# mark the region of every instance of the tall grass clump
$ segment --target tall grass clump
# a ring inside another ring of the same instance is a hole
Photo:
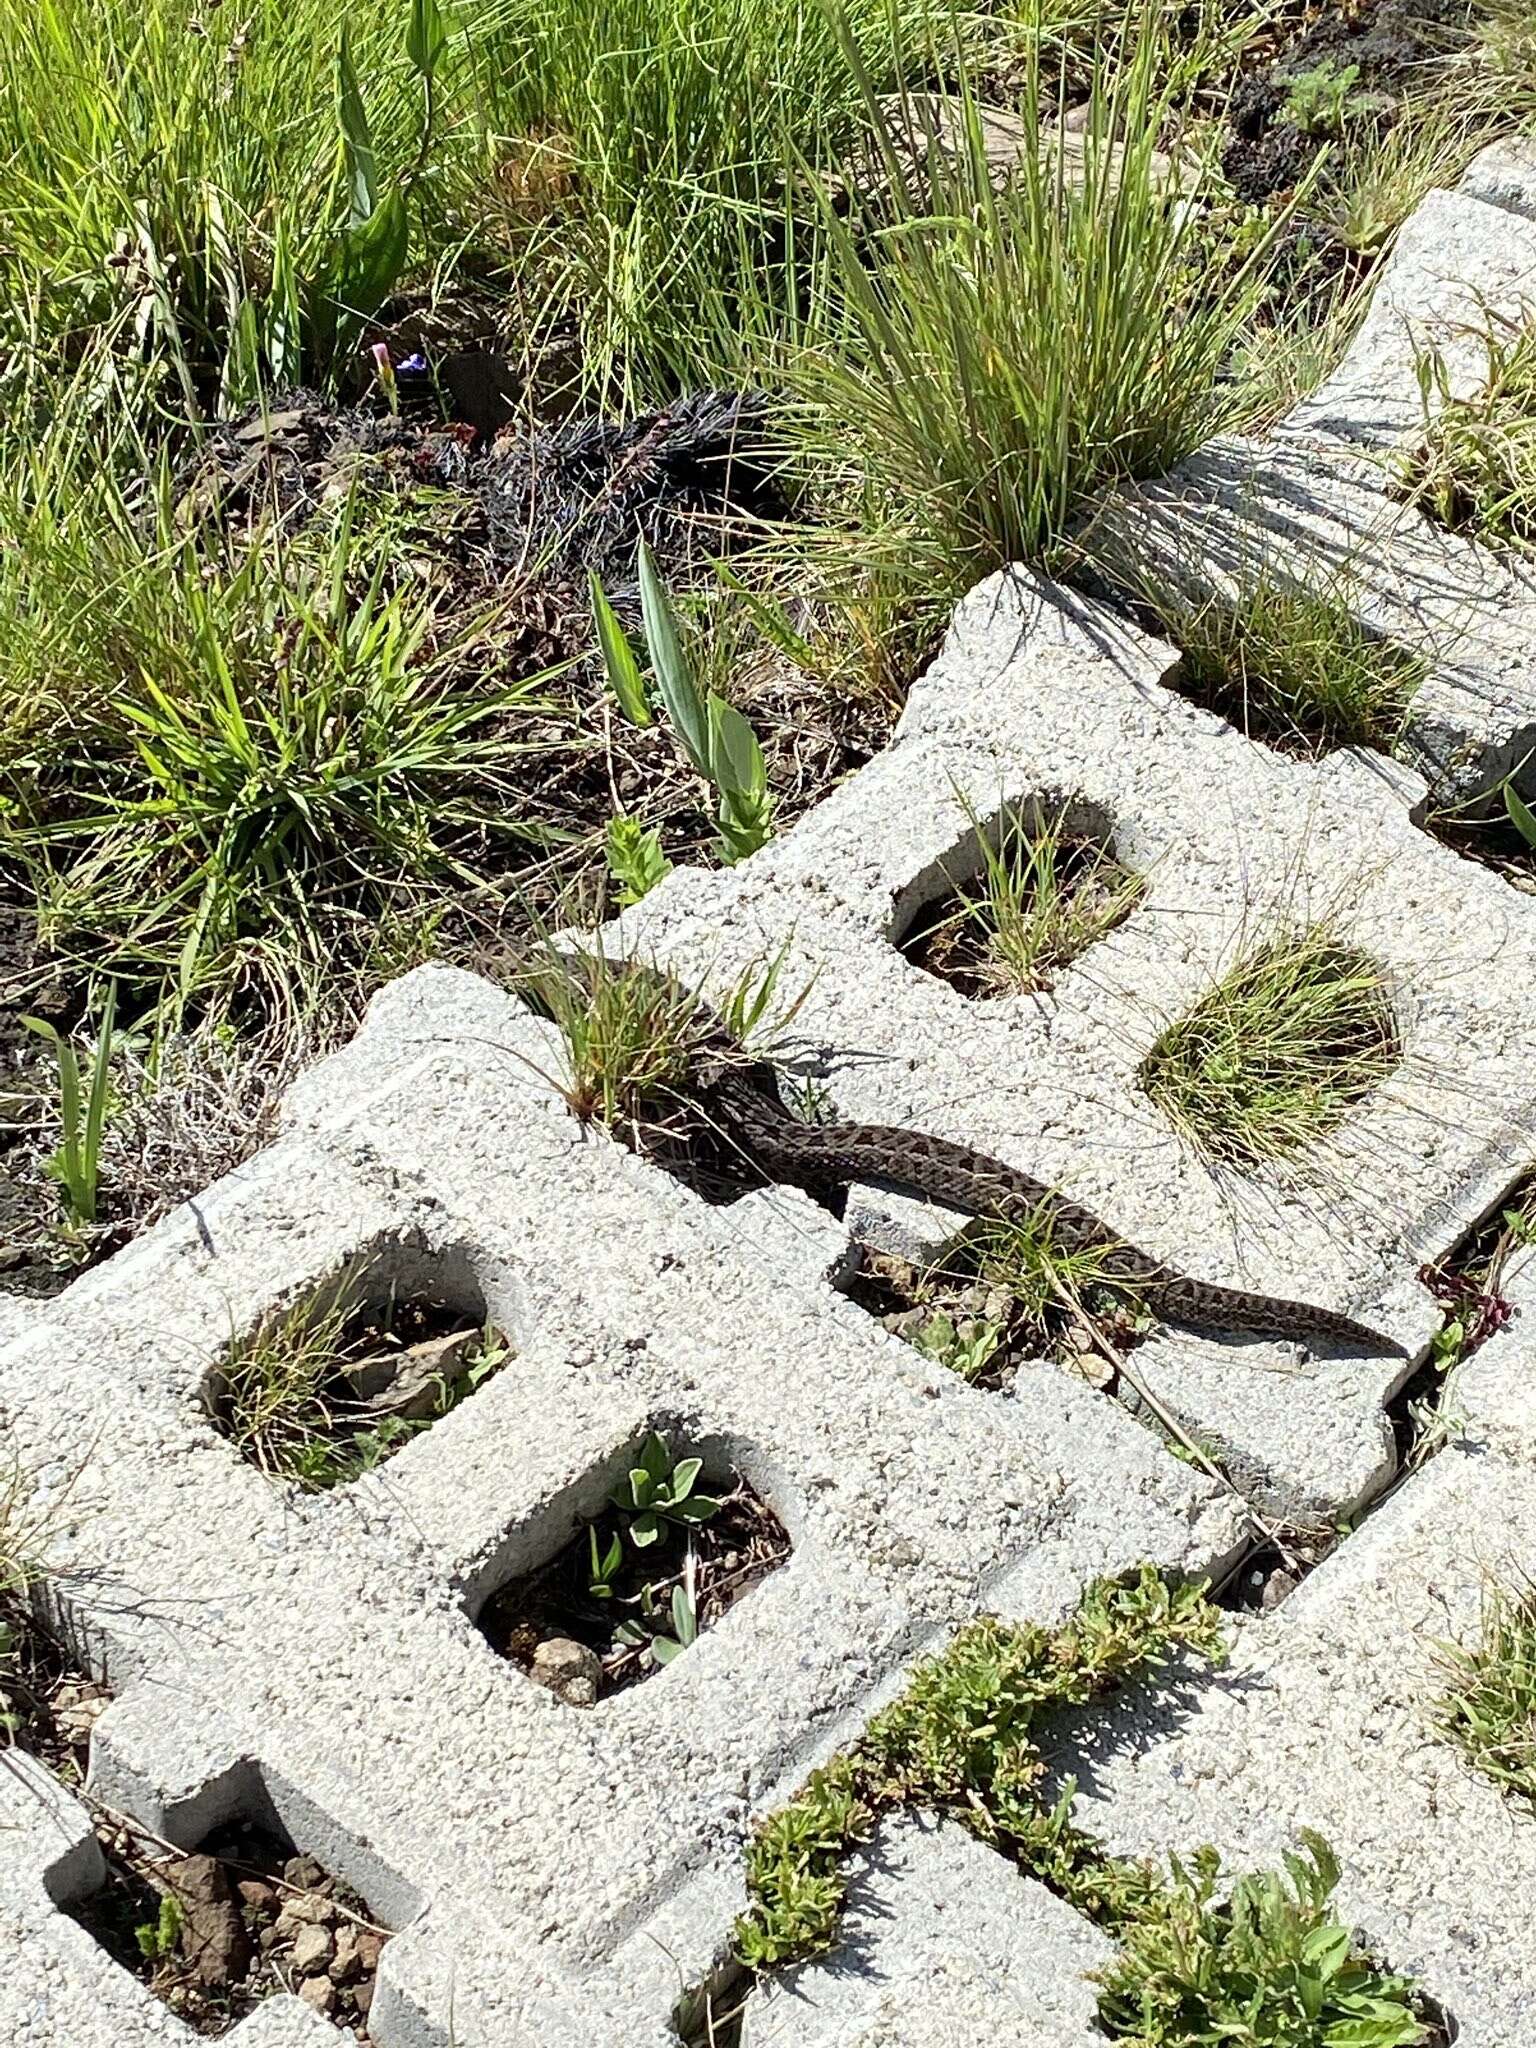
[[[38,903],[40,937],[54,951],[147,990],[168,987],[178,1004],[255,978],[279,991],[308,970],[329,974],[369,945],[380,920],[404,913],[433,887],[471,888],[495,869],[499,848],[543,840],[527,765],[530,725],[552,711],[546,676],[499,681],[495,611],[446,621],[438,596],[398,569],[401,511],[350,497],[295,536],[266,531],[246,540],[181,529],[163,468],[155,488],[133,501],[110,480],[60,479],[17,529],[0,580],[0,852],[26,871]]]
[[[1536,322],[1491,325],[1486,335],[1487,377],[1479,390],[1465,395],[1455,393],[1445,357],[1436,350],[1425,354],[1416,366],[1426,418],[1422,438],[1404,455],[1399,488],[1441,524],[1498,546],[1536,548]]]
[[[1118,70],[1095,67],[1081,149],[1056,126],[1003,177],[989,160],[982,119],[963,72],[942,123],[930,98],[890,106],[865,71],[866,115],[878,133],[886,174],[847,214],[829,200],[822,224],[822,338],[793,375],[805,407],[804,448],[816,467],[840,475],[859,530],[848,544],[856,556],[903,561],[915,586],[953,590],[1009,560],[1038,555],[1064,534],[1079,505],[1114,480],[1164,471],[1214,430],[1227,403],[1217,379],[1257,298],[1270,241],[1266,236],[1242,262],[1213,271],[1201,224],[1205,172],[1193,161],[1171,173],[1158,145],[1179,132],[1183,108],[1170,86],[1169,27],[1149,11]],[[1033,134],[1052,101],[1038,44],[1026,54],[1018,109],[1023,133]]]
[[[175,369],[178,403],[250,396],[258,372],[279,381],[332,372],[322,345],[368,283],[347,252],[346,234],[377,211],[372,243],[396,242],[396,275],[409,257],[424,263],[456,243],[453,202],[479,169],[477,132],[456,82],[469,71],[464,31],[417,0],[258,0],[234,10],[190,10],[182,0],[39,0],[0,13],[0,150],[7,172],[0,212],[0,345],[15,358],[30,348],[70,352],[104,328]],[[411,33],[424,18],[439,25],[425,42]],[[425,88],[419,58],[427,53],[437,76]]]
[[[812,217],[804,165],[818,165],[847,144],[863,117],[863,91],[847,50],[882,84],[894,83],[905,55],[924,46],[923,29],[943,13],[934,0],[846,0],[837,8],[789,0],[610,0],[600,8],[558,0],[499,0],[480,45],[481,80],[493,133],[502,228],[526,276],[542,275],[552,318],[571,313],[580,326],[587,386],[635,405],[709,382],[754,376],[808,315],[802,298]]]
[[[1401,1053],[1390,999],[1380,968],[1324,922],[1278,934],[1254,948],[1161,1035],[1141,1066],[1139,1078],[1148,1097],[1208,1159],[1245,1168],[1299,1153],[1324,1136],[1394,1068]]]

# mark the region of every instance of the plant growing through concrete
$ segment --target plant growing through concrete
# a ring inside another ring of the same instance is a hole
[[[968,798],[960,799],[983,865],[975,883],[956,884],[953,907],[922,921],[919,950],[909,937],[903,947],[929,971],[943,975],[968,991],[997,995],[1026,993],[1049,988],[1056,974],[1125,919],[1145,892],[1145,879],[1124,868],[1107,848],[1070,829],[1070,806],[1062,805],[1052,817],[1025,806],[1005,806],[993,826],[984,825]]]
[[[530,956],[516,981],[520,993],[555,1022],[564,1043],[566,1072],[555,1081],[576,1117],[601,1123],[639,1151],[685,1142],[693,1114],[685,1092],[690,1068],[706,1047],[717,1056],[721,1051],[720,1026],[745,1061],[749,1044],[764,1050],[788,1028],[804,995],[778,1002],[784,951],[764,965],[743,970],[715,1014],[691,991],[666,972],[593,952],[555,953],[547,944]]]
[[[1247,2041],[1280,2048],[1415,2048],[1428,2037],[1410,1979],[1380,1969],[1358,1948],[1349,1927],[1329,1910],[1341,1869],[1326,1841],[1312,1830],[1302,1830],[1302,1853],[1285,1853],[1283,1871],[1250,1872],[1225,1889],[1217,1851],[1205,1846],[1186,1861],[1174,1856],[1148,1908],[1114,1928],[1122,1951],[1102,1977],[1098,2020],[1110,2038],[1134,2041],[1144,2048],[1186,2048],[1186,2043]]]
[[[1455,393],[1444,354],[1434,350],[1421,354],[1416,365],[1425,418],[1422,436],[1402,460],[1399,490],[1441,524],[1496,545],[1529,549],[1536,545],[1536,322],[1491,324],[1484,337],[1488,372],[1480,390],[1464,396]]]
[[[573,1705],[592,1706],[597,1699],[636,1683],[683,1653],[738,1600],[789,1554],[788,1538],[772,1509],[741,1474],[717,1475],[723,1483],[707,1495],[697,1489],[704,1461],[651,1430],[601,1513],[581,1522],[555,1555],[527,1575],[497,1590],[483,1609],[478,1624],[495,1647],[540,1679],[545,1645],[586,1665],[579,1693],[567,1686],[563,1664],[545,1681]]]
[[[1484,1593],[1479,1640],[1471,1647],[1449,1644],[1441,1652],[1448,1686],[1438,1703],[1436,1717],[1439,1728],[1461,1749],[1476,1770],[1525,1800],[1536,1805],[1536,1584],[1527,1578],[1489,1580]]]
[[[1354,744],[1390,745],[1399,735],[1409,704],[1426,671],[1423,659],[1369,634],[1350,613],[1347,580],[1319,587],[1294,585],[1263,565],[1233,595],[1198,597],[1169,577],[1146,569],[1129,577],[1130,592],[1181,650],[1178,686],[1253,736],[1312,753]]]
[[[1380,968],[1340,938],[1331,923],[1323,922],[1275,935],[1249,952],[1183,1016],[1165,1029],[1141,1065],[1140,1082],[1150,1100],[1205,1157],[1246,1169],[1303,1152],[1328,1133],[1391,1072],[1401,1055],[1392,1008]]]
[[[1192,2048],[1198,2042],[1263,2042],[1267,2048],[1411,2048],[1428,2038],[1408,1980],[1377,1970],[1327,1908],[1339,1871],[1324,1842],[1308,1834],[1303,1855],[1287,1856],[1285,1872],[1246,1876],[1218,1901],[1219,1858],[1208,1848],[1166,1870],[1110,1854],[1072,1822],[1073,1783],[1048,1807],[1038,1797],[1047,1769],[1036,1740],[1040,1720],[1057,1710],[1091,1704],[1166,1667],[1177,1654],[1215,1660],[1224,1654],[1223,1619],[1196,1588],[1170,1589],[1150,1567],[1124,1579],[1090,1585],[1071,1619],[1055,1629],[979,1620],[958,1631],[947,1650],[919,1665],[901,1696],[872,1721],[861,1742],[812,1775],[797,1799],[761,1824],[748,1852],[749,1912],[737,1925],[737,1953],[746,1966],[762,1970],[823,1953],[836,1946],[849,1853],[886,1816],[908,1809],[935,1812],[958,1823],[1083,1912],[1117,1941],[1122,1952],[1102,1976],[1098,2019],[1108,2035],[1153,2048]]]
[[[366,1474],[470,1395],[509,1360],[510,1348],[489,1325],[479,1331],[462,1318],[410,1299],[376,1311],[355,1306],[338,1289],[266,1319],[230,1345],[209,1389],[206,1401],[216,1426],[259,1470],[308,1492],[333,1490]]]
[[[704,1462],[696,1456],[674,1460],[666,1442],[653,1430],[642,1445],[638,1464],[629,1468],[623,1480],[611,1492],[610,1501],[625,1519],[625,1532],[636,1549],[648,1548],[660,1539],[664,1522],[686,1526],[705,1522],[718,1512],[720,1502],[694,1490]]]

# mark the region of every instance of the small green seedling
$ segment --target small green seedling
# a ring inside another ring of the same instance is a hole
[[[666,1665],[695,1642],[699,1633],[696,1607],[691,1588],[680,1585],[673,1588],[670,1605],[673,1636],[656,1635],[650,1643],[650,1654],[657,1665]],[[688,1563],[688,1578],[692,1580],[694,1563],[691,1553]]]
[[[148,1963],[157,1964],[168,1958],[176,1949],[182,1925],[182,1914],[175,1895],[168,1893],[161,1896],[157,1918],[137,1925],[134,1930],[136,1942],[141,1954]]]
[[[1358,64],[1338,65],[1334,59],[1326,58],[1310,69],[1290,78],[1281,118],[1309,136],[1339,135],[1349,114],[1363,111],[1372,103],[1368,96],[1354,91],[1361,72]]]
[[[719,1500],[693,1492],[703,1461],[695,1456],[673,1463],[669,1449],[661,1437],[652,1431],[642,1445],[639,1465],[630,1469],[624,1481],[609,1495],[615,1507],[632,1518],[628,1524],[631,1543],[640,1550],[658,1542],[663,1521],[684,1525],[708,1521],[719,1510]]]
[[[648,546],[640,543],[637,566],[647,650],[656,685],[673,731],[695,772],[711,784],[716,794],[718,844],[721,857],[731,865],[757,850],[771,836],[773,804],[761,748],[742,714],[716,693],[701,695],[683,650],[674,610]],[[600,651],[615,698],[634,723],[651,724],[650,703],[634,652],[607,599],[594,578],[591,601]]]
[[[628,908],[640,902],[671,870],[671,864],[662,848],[659,832],[620,812],[610,819],[605,829],[605,859],[610,873],[619,885],[620,907]]]
[[[969,1381],[977,1379],[992,1361],[1002,1340],[1005,1326],[999,1321],[990,1318],[984,1321],[967,1320],[958,1325],[948,1312],[939,1309],[917,1332],[914,1340],[917,1350],[935,1363]]]
[[[607,1601],[613,1597],[614,1583],[623,1558],[622,1542],[618,1535],[611,1535],[606,1549],[600,1551],[596,1526],[591,1524],[588,1529],[589,1545],[589,1571],[588,1592],[591,1598]]]
[[[115,982],[109,986],[92,1061],[88,1091],[83,1090],[80,1063],[73,1045],[46,1021],[29,1015],[22,1018],[23,1025],[53,1046],[58,1076],[62,1138],[58,1149],[48,1164],[47,1172],[61,1187],[70,1225],[76,1227],[94,1224],[98,1214],[100,1149],[109,1096],[116,990]]]

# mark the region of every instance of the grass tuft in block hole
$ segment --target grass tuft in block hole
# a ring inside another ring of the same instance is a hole
[[[1529,1577],[1505,1581],[1490,1578],[1483,1594],[1480,1639],[1471,1647],[1447,1645],[1441,1655],[1448,1686],[1438,1705],[1437,1724],[1479,1773],[1529,1804],[1536,1805],[1536,1584]]]
[[[1401,1051],[1385,979],[1374,961],[1341,941],[1326,923],[1275,936],[1254,949],[1160,1037],[1142,1064],[1139,1081],[1148,1097],[1208,1160],[1247,1168],[1302,1152],[1330,1131],[1394,1069]]]
[[[1110,558],[1106,571],[1147,626],[1174,642],[1183,655],[1174,681],[1182,693],[1233,722],[1244,734],[1305,757],[1350,745],[1392,746],[1401,732],[1412,699],[1427,671],[1423,658],[1367,631],[1354,615],[1348,578],[1343,574],[1321,587],[1293,584],[1263,562],[1252,567],[1239,589],[1215,596],[1193,591],[1173,570]]]
[[[599,1514],[581,1519],[554,1557],[496,1591],[480,1612],[478,1626],[494,1648],[569,1705],[590,1708],[598,1699],[636,1684],[678,1657],[790,1555],[790,1540],[774,1510],[739,1472],[709,1466],[704,1456],[653,1431],[643,1441]]]
[[[268,1318],[233,1343],[204,1395],[214,1424],[258,1470],[307,1492],[329,1491],[363,1476],[460,1403],[512,1357],[510,1345],[490,1324],[428,1294],[391,1295],[381,1303],[358,1305],[335,1290]]]
[[[1106,842],[1108,835],[1085,829],[1080,817],[1085,807],[1068,802],[1049,810],[1033,802],[1006,805],[992,822],[984,823],[969,802],[961,799],[971,830],[960,855],[943,864],[947,889],[919,914],[900,940],[901,950],[915,965],[976,998],[1012,995],[1047,990],[1058,973],[1126,919],[1145,893],[1146,881],[1120,864]]]

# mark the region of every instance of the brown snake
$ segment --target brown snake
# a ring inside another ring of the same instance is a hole
[[[1220,1331],[1330,1339],[1368,1352],[1407,1355],[1400,1344],[1347,1316],[1321,1307],[1202,1282],[1117,1239],[1113,1231],[1085,1208],[1019,1170],[977,1150],[905,1128],[855,1123],[807,1124],[789,1113],[778,1098],[770,1066],[744,1062],[738,1054],[697,1060],[693,1076],[698,1099],[723,1134],[776,1181],[812,1185],[869,1181],[896,1185],[973,1215],[1015,1224],[1043,1215],[1059,1244],[1069,1250],[1104,1250],[1103,1278],[1132,1287],[1155,1314],[1175,1322]]]

